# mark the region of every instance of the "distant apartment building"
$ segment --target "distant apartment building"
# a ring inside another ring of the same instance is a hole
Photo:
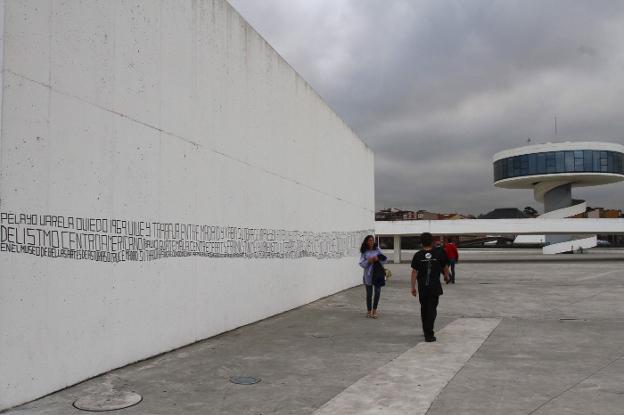
[[[387,221],[410,220],[416,220],[416,212],[408,210],[404,210],[393,208],[389,208],[380,210],[375,213],[375,221]]]
[[[378,210],[375,214],[375,221],[388,221],[411,220],[445,220],[468,219],[474,219],[474,216],[470,215],[464,215],[456,213],[451,213],[447,214],[441,213],[430,212],[426,210],[419,210],[415,211],[392,208]]]
[[[439,214],[426,211],[427,210],[419,210],[416,212],[416,216],[417,220],[438,220],[439,218]]]
[[[624,212],[619,209],[607,209],[600,207],[592,208],[594,207],[588,207],[586,211],[573,216],[575,218],[601,218],[603,219],[608,218],[612,218],[614,219],[624,217]]]
[[[622,217],[622,211],[619,209],[606,209],[599,207],[597,208],[588,208],[585,217],[590,218],[618,218]]]

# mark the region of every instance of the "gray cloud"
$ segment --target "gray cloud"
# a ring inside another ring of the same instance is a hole
[[[473,1],[351,0],[231,0],[232,4],[317,91],[376,153],[376,203],[378,208],[391,206],[471,213],[485,212],[495,207],[537,205],[530,191],[498,190],[492,184],[491,157],[497,151],[526,144],[528,137],[534,142],[574,140],[624,142],[624,20],[624,1],[509,1],[477,0]],[[575,196],[588,199],[590,204],[622,208],[624,184],[595,188],[575,189]],[[558,120],[558,136],[553,130],[555,114]]]

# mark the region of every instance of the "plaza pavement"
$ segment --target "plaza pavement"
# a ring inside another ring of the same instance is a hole
[[[624,252],[605,259],[597,255],[562,262],[542,261],[539,254],[523,252],[534,257],[514,262],[476,260],[458,264],[457,284],[445,286],[436,323],[437,343],[423,343],[418,303],[409,293],[409,265],[391,265],[394,276],[382,291],[379,320],[366,319],[361,285],[291,311],[154,358],[130,365],[6,412],[11,415],[26,414],[64,415],[85,413],[71,406],[76,399],[95,395],[107,389],[138,392],[144,398],[138,405],[108,413],[128,414],[316,414],[468,414],[491,415],[534,414],[624,414]],[[251,376],[263,379],[254,385],[235,385],[228,380],[236,376]]]

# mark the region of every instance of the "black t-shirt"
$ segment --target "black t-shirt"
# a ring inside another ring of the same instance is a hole
[[[447,256],[442,248],[433,248],[430,250],[421,250],[415,253],[410,266],[417,271],[417,276],[418,290],[421,295],[442,295],[442,286],[440,280],[440,276],[444,267],[448,264]]]

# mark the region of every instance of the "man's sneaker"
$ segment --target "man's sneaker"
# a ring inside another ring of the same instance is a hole
[[[437,340],[435,336],[430,336],[432,337],[427,337],[425,338],[425,342],[435,342]]]

